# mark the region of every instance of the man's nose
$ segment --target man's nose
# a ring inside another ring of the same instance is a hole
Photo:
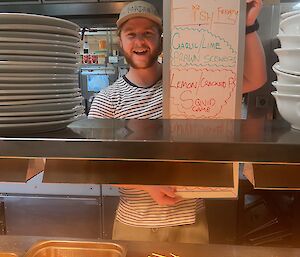
[[[136,36],[136,40],[140,42],[144,42],[145,40],[145,36],[142,34],[137,34]]]

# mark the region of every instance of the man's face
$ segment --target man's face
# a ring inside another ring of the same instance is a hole
[[[161,37],[158,28],[155,23],[148,19],[144,18],[134,18],[129,20],[122,26],[120,36],[120,46],[126,59],[130,66],[136,69],[145,69],[150,67],[157,62],[157,59],[161,52]]]

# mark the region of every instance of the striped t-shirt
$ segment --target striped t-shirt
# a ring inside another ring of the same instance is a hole
[[[114,84],[110,86],[98,93],[93,102],[89,114],[89,118],[107,118],[130,119],[157,119],[162,117],[162,80],[147,88],[137,86],[131,82],[124,76],[117,80]],[[117,220],[125,224],[133,226],[155,228],[171,226],[191,224],[195,223],[197,211],[203,207],[203,201],[199,199],[185,199],[172,206],[161,206],[156,203],[147,192],[141,190],[120,188],[120,201],[116,216]]]

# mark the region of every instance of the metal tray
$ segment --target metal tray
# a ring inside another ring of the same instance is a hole
[[[17,255],[13,253],[1,252],[0,253],[0,257],[17,257]]]
[[[95,242],[73,241],[54,241],[43,241],[33,245],[25,254],[24,257],[126,257],[126,248],[118,244],[107,242]]]

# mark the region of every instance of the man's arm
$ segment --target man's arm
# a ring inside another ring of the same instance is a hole
[[[264,50],[259,37],[255,31],[246,35],[245,42],[245,48],[244,69],[243,92],[244,93],[250,92],[255,90],[259,88],[265,84],[267,80],[266,65],[265,55]],[[255,21],[261,10],[262,6],[262,0],[247,0],[247,4],[249,7],[247,12],[247,16],[246,25],[251,26]]]

